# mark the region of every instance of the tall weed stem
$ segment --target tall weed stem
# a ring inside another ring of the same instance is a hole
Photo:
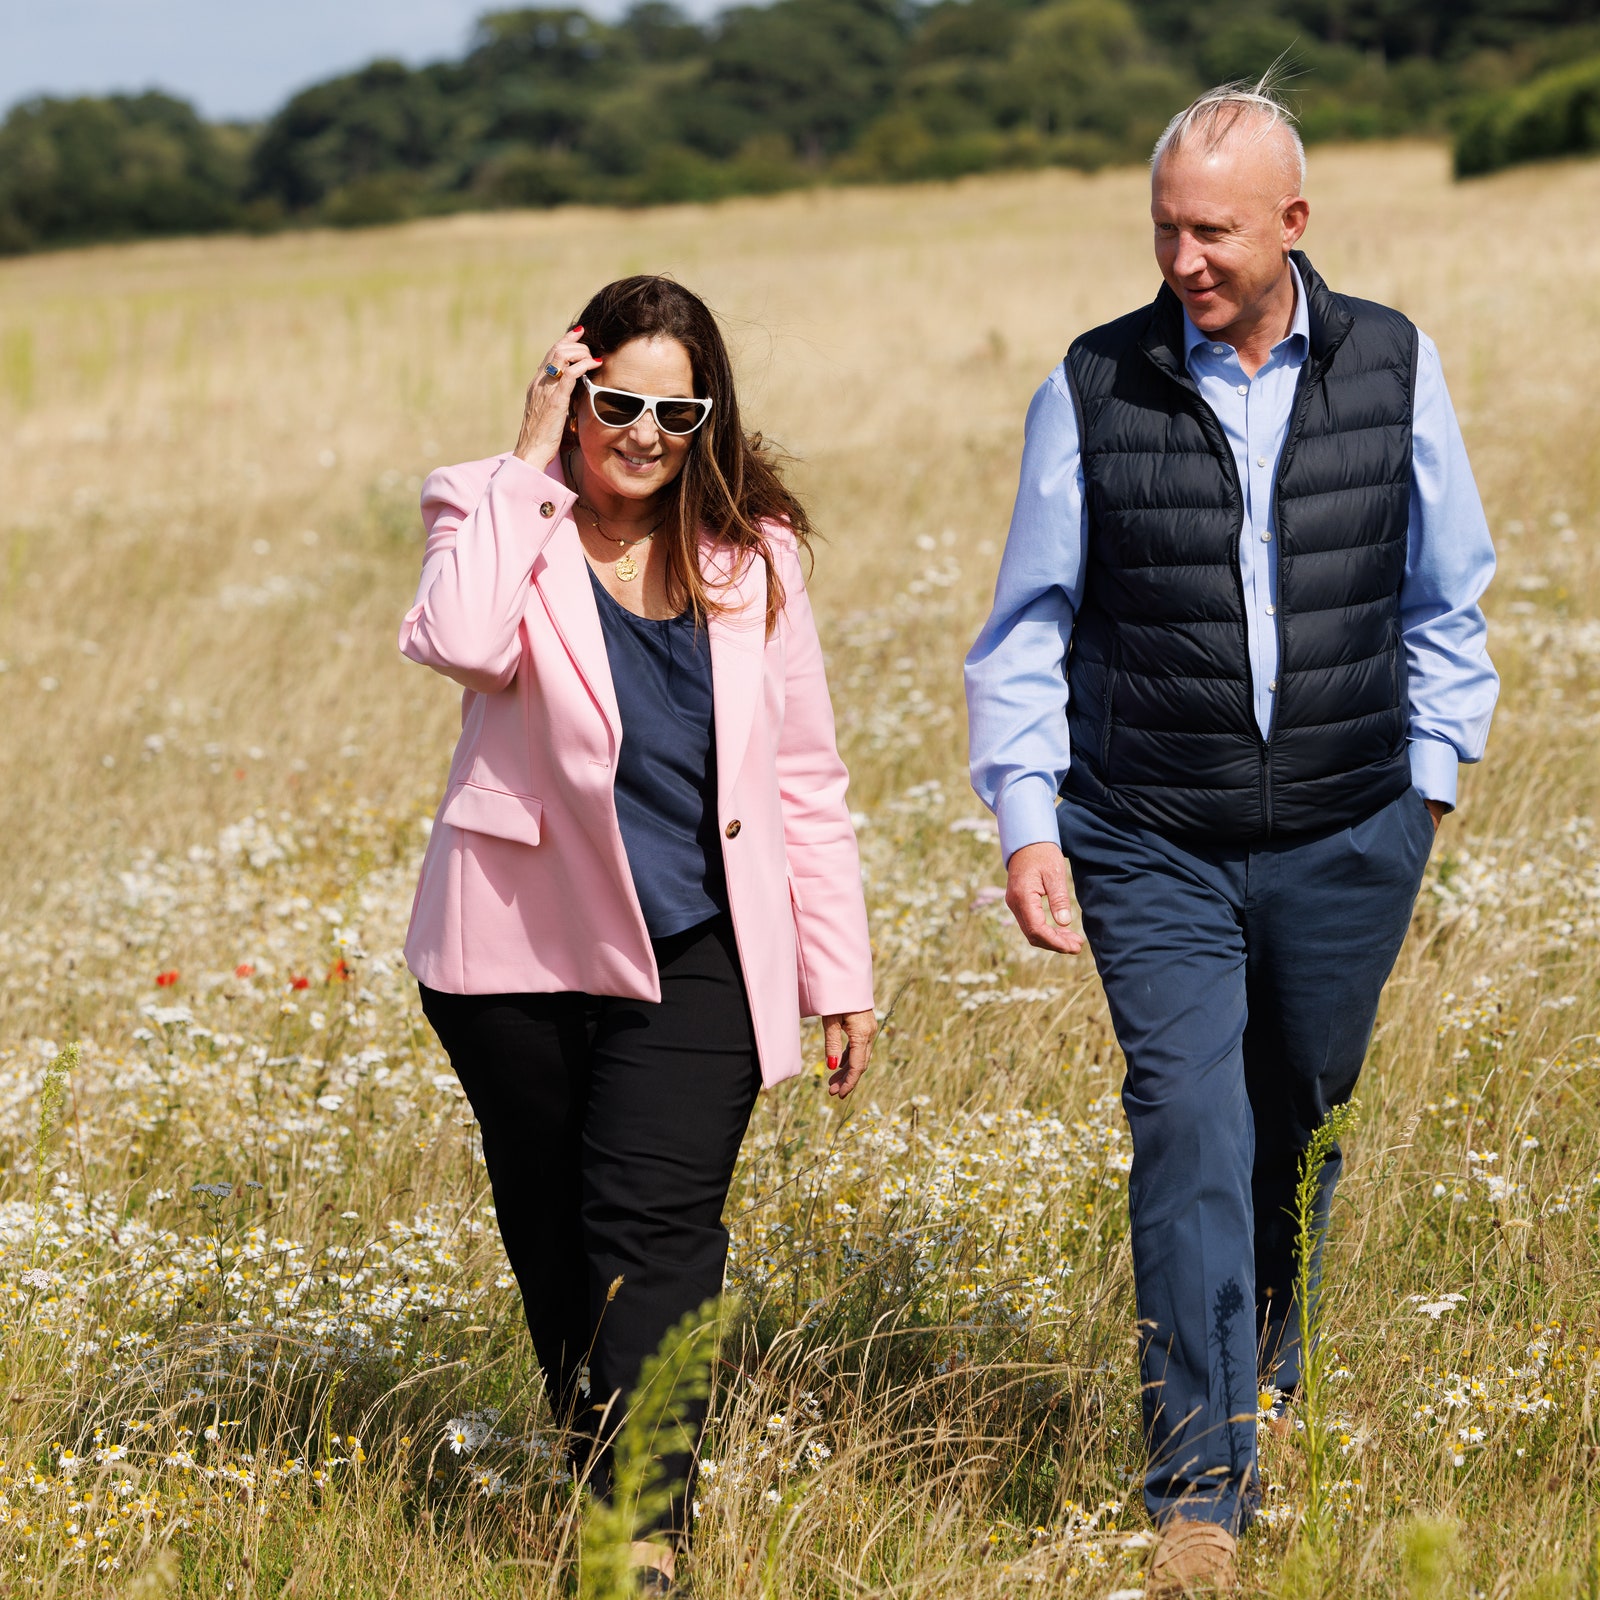
[[[1321,1291],[1319,1254],[1327,1219],[1322,1206],[1322,1170],[1330,1154],[1359,1120],[1358,1102],[1353,1100],[1333,1108],[1314,1132],[1302,1160],[1295,1201],[1296,1241],[1296,1297],[1300,1346],[1301,1406],[1306,1464],[1305,1537],[1314,1545],[1324,1544],[1332,1531],[1332,1509],[1329,1490],[1332,1465],[1330,1435],[1326,1415],[1326,1364],[1321,1337]]]

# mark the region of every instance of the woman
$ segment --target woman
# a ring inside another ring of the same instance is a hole
[[[419,593],[400,630],[401,651],[464,685],[461,735],[423,865],[405,952],[423,1003],[478,1117],[499,1222],[555,1414],[596,1439],[611,1431],[644,1361],[683,1314],[721,1291],[728,1240],[720,1214],[757,1090],[800,1072],[799,1016],[823,1016],[832,1095],[848,1096],[866,1067],[875,1031],[866,911],[822,659],[800,568],[807,516],[740,421],[728,354],[709,308],[677,283],[647,275],[611,283],[591,300],[530,387],[514,452],[433,472],[422,489],[427,542]],[[635,1558],[663,1588],[685,1535],[684,1493],[666,1526],[644,1530]],[[603,1448],[588,1469],[603,1493],[607,1478]]]

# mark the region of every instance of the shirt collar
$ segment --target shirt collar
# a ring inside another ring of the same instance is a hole
[[[1288,264],[1295,292],[1295,309],[1289,333],[1273,350],[1292,344],[1291,356],[1302,361],[1308,352],[1310,331],[1307,299],[1303,282],[1295,264],[1291,259]],[[1211,345],[1214,340],[1196,328],[1186,309],[1183,314],[1184,348],[1185,365],[1191,365],[1197,348]]]

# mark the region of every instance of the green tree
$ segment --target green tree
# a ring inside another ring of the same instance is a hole
[[[446,159],[453,124],[459,112],[445,75],[433,70],[414,71],[396,61],[377,61],[359,71],[315,85],[292,97],[264,127],[251,158],[249,195],[275,199],[291,212],[317,206],[335,192],[359,181],[395,172],[426,173]]]
[[[207,127],[186,102],[154,92],[135,96],[30,100],[13,108],[0,128],[0,249],[21,250],[41,245],[162,234],[204,232],[238,225],[243,164],[239,139],[232,130]]]
[[[767,7],[742,6],[723,14],[710,46],[701,77],[671,98],[669,108],[689,145],[718,160],[733,156],[754,137],[775,132],[787,138],[804,159],[816,165],[845,149],[892,93],[910,32],[911,15],[893,0],[779,0]]]

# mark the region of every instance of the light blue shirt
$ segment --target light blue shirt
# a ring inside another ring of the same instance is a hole
[[[1063,363],[1041,384],[1029,408],[1019,486],[990,616],[965,662],[973,788],[996,815],[1004,857],[1032,842],[1058,842],[1055,803],[1071,759],[1066,717],[1066,661],[1073,620],[1082,598],[1089,532],[1076,412]],[[1499,682],[1486,650],[1486,623],[1479,602],[1496,568],[1492,543],[1434,342],[1421,334],[1414,399],[1412,481],[1407,557],[1398,601],[1409,674],[1409,752],[1413,781],[1424,797],[1454,806],[1458,763],[1482,759]],[[1309,321],[1299,276],[1292,264],[1297,306],[1291,329],[1252,379],[1229,344],[1209,340],[1184,317],[1186,362],[1203,398],[1217,416],[1232,451],[1245,501],[1239,548],[1255,714],[1264,738],[1271,733],[1278,667],[1276,522],[1273,490],[1301,368],[1309,352]]]

